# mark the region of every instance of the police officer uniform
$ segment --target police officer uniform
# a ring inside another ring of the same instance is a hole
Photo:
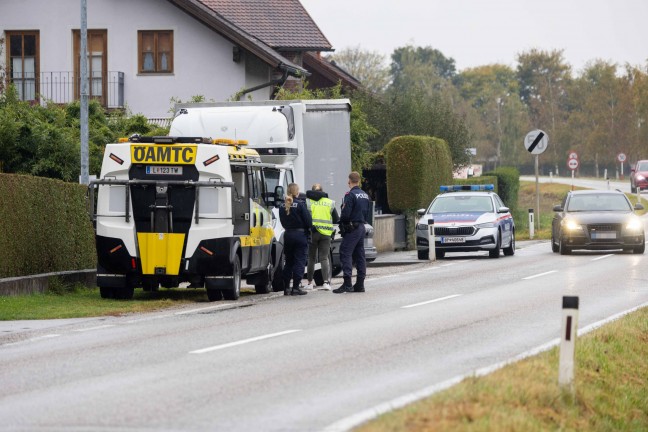
[[[364,245],[365,229],[365,225],[370,209],[370,199],[367,193],[361,189],[358,185],[354,185],[345,195],[340,218],[340,229],[343,234],[343,239],[340,248],[340,258],[343,272],[344,282],[341,287],[333,291],[334,293],[355,292],[364,292],[364,281],[366,274],[366,265]],[[352,268],[353,262],[355,262],[357,271],[356,284],[352,286]]]
[[[304,271],[306,264],[309,232],[312,226],[312,219],[310,214],[303,199],[295,197],[290,208],[290,214],[286,210],[287,203],[284,202],[279,209],[279,215],[281,223],[285,230],[284,237],[284,245],[285,265],[283,270],[284,292],[285,295],[302,295],[307,293],[300,289],[300,282],[303,277]],[[289,287],[292,279],[292,291]]]

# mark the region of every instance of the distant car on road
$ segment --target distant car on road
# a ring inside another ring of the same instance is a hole
[[[631,171],[630,177],[631,191],[632,193],[636,193],[637,189],[642,190],[648,189],[648,160],[641,160],[636,163],[634,168]]]
[[[418,259],[429,259],[428,224],[429,219],[434,219],[435,247],[436,257],[443,258],[447,252],[488,251],[491,258],[500,258],[500,248],[507,257],[515,254],[515,228],[512,215],[499,196],[493,190],[495,186],[491,185],[463,185],[441,186],[442,193],[435,198],[427,209],[418,210],[419,219],[416,228],[416,243],[418,254]]]
[[[640,210],[644,208],[639,202],[633,206],[625,194],[617,190],[578,190],[568,192],[562,203],[553,207],[555,213],[552,223],[552,231],[551,246],[553,252],[559,252],[563,255],[569,254],[575,249],[603,250],[620,249],[638,254],[643,254],[645,250],[645,236],[642,220],[635,214],[635,210]]]

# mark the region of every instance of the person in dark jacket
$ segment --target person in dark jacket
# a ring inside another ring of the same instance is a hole
[[[322,277],[324,282],[322,289],[330,291],[330,278],[331,274],[329,257],[332,238],[334,231],[334,224],[339,223],[339,217],[335,205],[335,201],[328,198],[328,194],[323,191],[320,184],[314,184],[311,190],[306,192],[307,201],[306,199],[307,206],[311,214],[313,222],[313,227],[308,249],[308,258],[307,275],[308,283],[305,289],[314,289],[313,278],[315,265],[318,255],[321,266]]]
[[[284,245],[285,265],[283,271],[284,291],[284,295],[303,295],[308,294],[300,288],[300,283],[303,276],[307,257],[308,239],[312,225],[312,218],[303,199],[299,198],[299,187],[295,182],[288,185],[287,195],[283,204],[279,209],[279,215],[281,223],[285,230],[284,237]],[[290,286],[292,279],[292,290]]]
[[[343,285],[333,291],[334,293],[365,292],[364,281],[366,274],[366,265],[364,245],[365,229],[365,224],[369,216],[371,202],[368,194],[359,187],[361,178],[358,172],[351,172],[348,177],[348,184],[350,189],[345,195],[340,218],[340,227],[343,237],[340,249],[340,259],[342,267],[344,281]],[[354,261],[357,269],[356,284],[352,285],[352,272]]]

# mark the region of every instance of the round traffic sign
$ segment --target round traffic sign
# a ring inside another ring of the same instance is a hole
[[[577,169],[579,165],[579,163],[578,159],[569,159],[567,163],[568,168],[573,171]]]
[[[578,159],[578,154],[574,151],[570,151],[569,154],[568,159]]]
[[[537,155],[543,153],[547,149],[548,143],[548,135],[543,131],[538,129],[530,132],[526,135],[524,141],[524,145],[528,152],[532,154]]]
[[[626,159],[626,155],[623,153],[619,153],[617,156],[617,160],[620,162],[624,162]]]

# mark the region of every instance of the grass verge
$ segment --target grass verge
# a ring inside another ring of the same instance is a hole
[[[558,366],[559,352],[557,348],[501,369],[487,376],[467,379],[450,389],[396,411],[384,415],[356,429],[363,432],[414,431],[539,431],[554,430],[577,431],[648,431],[648,308],[643,308],[576,340],[575,397],[558,386]]]
[[[92,317],[103,316],[114,316],[155,311],[190,303],[208,303],[205,289],[193,289],[183,288],[165,289],[161,288],[157,293],[147,292],[136,288],[133,300],[127,300],[101,299],[98,288],[89,289],[81,285],[66,285],[59,281],[50,281],[50,288],[47,293],[16,296],[0,296],[0,320],[27,320]],[[253,294],[253,290],[241,290],[241,296]]]

